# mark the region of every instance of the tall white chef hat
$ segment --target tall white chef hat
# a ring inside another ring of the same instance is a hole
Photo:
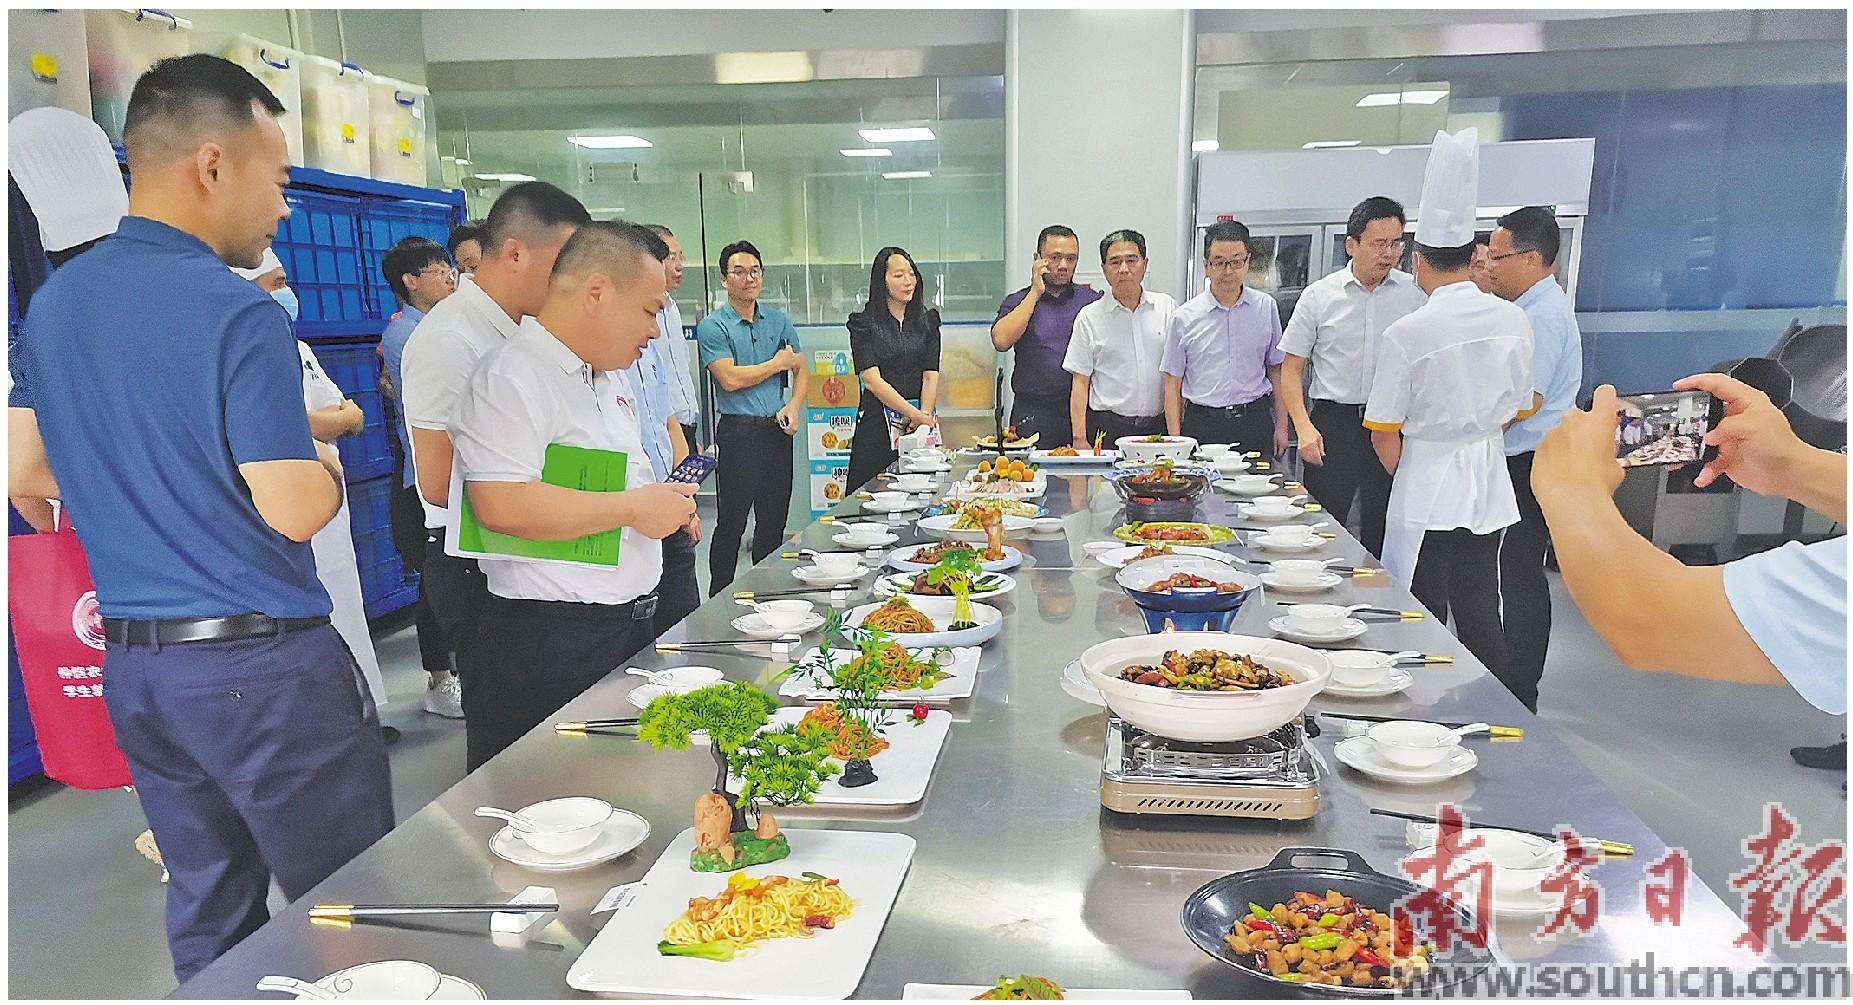
[[[38,220],[43,247],[49,252],[62,251],[115,232],[122,218],[128,214],[128,199],[120,168],[105,132],[90,119],[59,107],[41,107],[22,112],[8,124],[8,170]]]
[[[244,279],[253,281],[269,272],[283,267],[278,257],[272,248],[267,247],[259,266],[252,269],[230,267],[232,271]]]
[[[1435,134],[1427,162],[1415,230],[1417,244],[1433,248],[1455,248],[1474,243],[1477,201],[1479,159],[1477,128],[1469,127],[1451,135],[1441,130]]]

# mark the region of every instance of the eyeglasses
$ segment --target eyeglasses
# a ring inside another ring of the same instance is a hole
[[[433,279],[446,278],[452,282],[457,280],[458,274],[456,269],[448,266],[441,266],[433,265],[421,270],[415,274],[422,278]]]
[[[759,278],[763,276],[763,267],[757,267],[731,269],[727,273],[728,276],[736,280],[744,280],[748,279]]]
[[[1252,262],[1250,256],[1241,258],[1224,260],[1210,260],[1205,264],[1210,272],[1223,272],[1245,268]]]
[[[1381,253],[1387,251],[1399,251],[1403,248],[1405,243],[1403,239],[1382,239],[1359,242],[1362,247],[1373,253]]]
[[[1528,249],[1526,250],[1520,250],[1498,255],[1490,255],[1488,259],[1488,263],[1500,261],[1504,259],[1521,255],[1532,253],[1535,249]]]

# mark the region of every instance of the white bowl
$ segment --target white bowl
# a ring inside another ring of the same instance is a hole
[[[1233,476],[1249,470],[1253,465],[1238,453],[1231,452],[1214,457],[1210,462],[1211,466],[1220,474]]]
[[[516,829],[516,834],[525,844],[539,852],[560,855],[571,854],[590,846],[599,836],[603,827],[613,814],[613,807],[605,801],[589,797],[567,797],[547,800],[522,808],[519,812],[537,823],[535,830]]]
[[[888,490],[886,491],[876,491],[871,493],[871,501],[875,503],[882,508],[893,509],[905,505],[909,498],[909,492]]]
[[[888,632],[891,640],[908,648],[947,646],[979,646],[995,637],[1001,630],[1003,615],[997,608],[978,602],[971,602],[971,616],[976,627],[954,631],[949,628],[955,618],[956,602],[952,597],[906,597],[910,605],[933,621],[938,630],[931,633],[908,633]],[[858,628],[866,616],[883,604],[872,603],[855,607],[846,614],[845,622]]]
[[[1451,754],[1452,750],[1460,744],[1460,739],[1447,728],[1435,723],[1415,721],[1393,721],[1374,724],[1366,735],[1384,759],[1397,766],[1413,769],[1427,768],[1439,763]]]
[[[753,607],[769,630],[784,632],[791,631],[804,622],[813,612],[814,606],[812,601],[785,599],[756,602]]]
[[[1197,449],[1198,453],[1206,458],[1217,459],[1231,452],[1234,448],[1232,444],[1201,444]]]
[[[1283,582],[1289,585],[1312,585],[1318,583],[1329,567],[1324,561],[1308,559],[1279,559],[1271,562],[1269,569]]]
[[[1272,475],[1246,474],[1231,474],[1221,482],[1232,491],[1240,494],[1257,495],[1275,490],[1276,486]]]
[[[1284,610],[1290,627],[1305,634],[1318,635],[1332,634],[1342,629],[1347,619],[1351,618],[1351,610],[1346,606],[1325,604],[1299,604],[1286,606]]]
[[[900,474],[890,482],[896,489],[911,493],[929,490],[933,485],[933,480],[929,475],[916,473]]]
[[[1161,736],[1195,742],[1220,742],[1262,736],[1301,715],[1309,701],[1326,685],[1332,669],[1320,651],[1284,641],[1216,632],[1169,632],[1108,640],[1091,647],[1080,656],[1081,668],[1114,713],[1132,725]],[[1296,682],[1281,688],[1249,692],[1189,692],[1122,681],[1117,674],[1128,665],[1157,665],[1168,649],[1188,653],[1203,648],[1248,655],[1291,676]]]
[[[813,563],[818,570],[827,576],[834,577],[846,576],[860,568],[860,555],[855,553],[838,553],[820,552],[811,556]]]
[[[340,999],[371,1000],[422,1000],[430,998],[437,990],[444,977],[441,973],[426,964],[407,960],[385,960],[354,966],[328,975],[315,983]]]
[[[1265,516],[1290,516],[1300,511],[1301,507],[1286,496],[1270,495],[1254,498],[1248,505],[1254,514]]]
[[[1290,524],[1269,528],[1256,536],[1265,537],[1269,543],[1285,546],[1302,546],[1320,540],[1314,527],[1302,524]]]
[[[839,531],[855,543],[878,544],[887,540],[893,535],[886,524],[872,522],[839,523]]]
[[[1134,464],[1147,464],[1167,458],[1180,462],[1186,460],[1197,447],[1197,441],[1190,437],[1167,437],[1161,442],[1149,442],[1147,437],[1139,436],[1119,437],[1115,445],[1119,449],[1122,461]]]
[[[1115,541],[1092,541],[1083,544],[1083,552],[1090,557],[1097,557],[1108,552],[1114,551],[1127,547],[1123,542]]]
[[[1392,665],[1391,658],[1380,653],[1358,650],[1334,650],[1326,652],[1333,669],[1332,681],[1336,684],[1352,688],[1363,688],[1381,684],[1388,676]]]
[[[1487,862],[1492,865],[1494,897],[1498,900],[1537,894],[1542,881],[1565,859],[1566,850],[1561,843],[1533,835],[1499,829],[1470,827],[1461,831],[1455,841],[1460,847],[1470,843],[1477,837],[1485,840],[1481,847],[1461,853],[1467,862]]]
[[[1032,528],[1037,533],[1051,534],[1060,533],[1064,528],[1062,519],[1054,517],[1034,518]]]

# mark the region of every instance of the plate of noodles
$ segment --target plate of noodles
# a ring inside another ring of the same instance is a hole
[[[1063,987],[1044,977],[1028,974],[1000,977],[994,985],[970,985],[909,983],[904,986],[902,1000],[1191,1000],[1190,992],[1180,990],[1098,989],[1080,989]]]
[[[876,697],[885,704],[910,705],[917,703],[935,704],[970,697],[975,691],[980,651],[976,647],[940,648],[904,648],[890,643],[878,656],[889,673],[890,685]],[[778,692],[781,697],[811,701],[828,701],[836,697],[836,692],[794,673],[783,680]],[[828,658],[839,663],[859,658],[858,651],[832,648]],[[814,647],[800,656],[800,662],[820,660],[820,650]]]
[[[950,598],[910,596],[889,598],[885,602],[862,605],[851,610],[844,620],[851,626],[878,629],[888,633],[894,641],[906,646],[978,646],[996,636],[1001,628],[1002,614],[996,608],[977,602],[970,603],[970,623],[957,623],[956,599]]]
[[[851,754],[860,756],[872,750],[869,760],[877,781],[857,787],[844,787],[842,773],[823,783],[810,807],[847,806],[906,806],[922,801],[949,730],[953,714],[944,710],[929,710],[924,720],[914,720],[909,709],[887,709],[876,713],[887,720],[871,731],[860,723],[848,719],[831,704],[782,707],[773,713],[772,726],[792,724],[831,731],[844,739],[847,746],[833,746],[833,758],[841,768]],[[739,779],[730,779],[729,790],[738,789]],[[820,815],[807,808],[803,812],[812,817]]]
[[[915,839],[898,833],[792,830],[790,857],[728,874],[695,873],[687,867],[695,839],[691,827],[676,837],[648,871],[629,903],[618,908],[570,968],[566,983],[578,991],[651,997],[843,999],[855,993],[915,852]]]

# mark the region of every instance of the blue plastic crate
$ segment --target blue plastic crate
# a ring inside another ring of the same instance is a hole
[[[391,524],[391,498],[397,479],[387,476],[348,485],[348,501],[352,535],[354,542],[363,598],[370,618],[386,611],[375,609],[400,594],[412,583],[402,565],[393,540]]]
[[[313,345],[312,349],[323,368],[345,395],[361,407],[365,424],[359,434],[342,438],[336,443],[349,483],[391,475],[395,469],[391,440],[393,435],[378,382],[382,364],[377,351],[378,342],[360,343],[325,343]]]
[[[360,322],[369,320],[366,285],[361,274],[359,224],[362,198],[290,188],[284,193],[292,215],[280,224],[273,246],[300,301],[300,324],[308,335],[321,323]]]
[[[384,255],[400,240],[415,236],[428,238],[441,246],[445,244],[457,212],[456,206],[448,203],[370,198],[364,201],[361,209],[360,230],[364,282],[368,285],[369,306],[373,317],[388,319],[398,310],[397,300],[381,270]]]

